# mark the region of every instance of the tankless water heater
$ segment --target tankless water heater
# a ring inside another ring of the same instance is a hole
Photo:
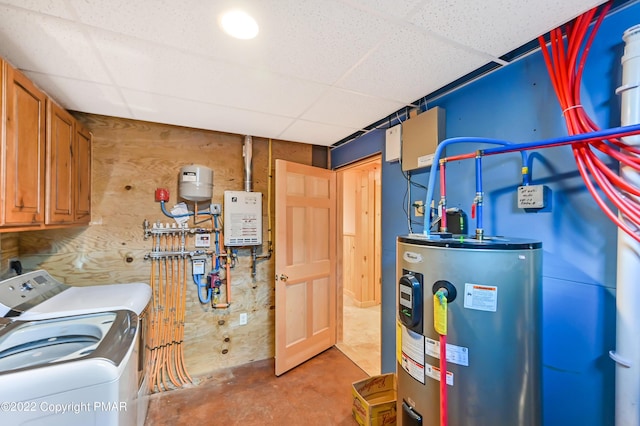
[[[224,244],[229,247],[234,246],[250,246],[262,244],[262,193],[258,192],[236,191],[224,191]]]

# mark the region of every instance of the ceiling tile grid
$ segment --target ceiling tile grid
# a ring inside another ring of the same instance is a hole
[[[92,37],[116,85],[120,87],[202,102],[256,111],[267,111],[272,114],[293,117],[299,116],[317,98],[326,90],[326,86],[308,81],[290,78],[265,70],[220,62],[210,58],[187,53],[180,50],[117,34],[94,30]]]
[[[133,90],[123,89],[122,91],[127,103],[133,112],[134,119],[205,129],[211,129],[213,122],[217,131],[241,134],[245,134],[275,138],[291,125],[292,119],[268,114],[193,101]]]
[[[307,111],[300,117],[306,120],[337,125],[352,128],[360,128],[361,123],[371,123],[382,117],[390,114],[404,107],[404,103],[397,102],[360,94],[356,92],[351,92],[337,88],[332,88]]]
[[[278,136],[279,139],[294,141],[303,141],[307,143],[319,145],[329,145],[325,142],[329,140],[337,141],[344,137],[352,134],[360,130],[360,128],[353,128],[308,121],[301,119],[294,121],[289,127]]]
[[[445,38],[482,52],[499,57],[513,50],[584,12],[605,1],[601,0],[591,1],[579,0],[549,1],[536,1],[522,2],[510,0],[497,0],[478,2],[471,2],[463,0],[455,0],[444,2],[437,0],[425,0],[423,6],[408,21]]]
[[[469,51],[442,41],[415,27],[407,26],[398,29],[385,39],[375,52],[358,65],[349,75],[339,82],[340,87],[370,95],[391,99],[408,104],[462,76],[470,71],[490,62],[490,58],[479,53]]]
[[[25,10],[0,5],[0,55],[8,59],[20,68],[58,76],[102,83],[110,83],[109,79],[93,49],[85,35],[84,31],[71,21],[48,15],[44,15]]]
[[[118,117],[128,118],[132,118],[132,114],[119,89],[115,86],[96,83],[27,71],[25,74],[33,81],[37,81],[39,87],[43,90],[64,108],[71,110]]]
[[[485,2],[418,0],[269,0],[220,0],[213,2],[193,0],[0,0],[0,53],[68,109],[229,132],[329,145],[358,131],[561,24],[603,1],[579,0],[526,2],[511,0],[489,0]],[[234,40],[223,33],[216,22],[220,13],[232,7],[242,7],[256,18],[261,30],[255,41]]]

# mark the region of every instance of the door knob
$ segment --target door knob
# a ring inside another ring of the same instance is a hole
[[[284,274],[281,274],[279,278],[281,281],[286,282],[288,278],[288,276]]]

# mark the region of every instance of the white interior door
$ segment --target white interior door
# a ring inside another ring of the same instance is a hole
[[[275,363],[275,374],[280,375],[334,345],[336,338],[336,192],[335,172],[328,170],[280,160],[275,161],[275,270],[276,274]]]

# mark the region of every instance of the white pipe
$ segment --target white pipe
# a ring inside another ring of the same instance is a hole
[[[610,352],[611,357],[616,361],[615,421],[617,426],[640,426],[640,256],[640,244],[619,228],[618,233],[618,244],[616,304],[617,308],[616,323],[616,352]],[[621,94],[621,125],[640,124],[640,25],[635,25],[624,32],[625,49],[622,59],[622,85],[617,92]],[[640,174],[628,166],[620,165],[620,176],[635,187],[640,189]],[[640,136],[623,138],[627,145],[640,146]],[[633,224],[638,228],[640,224]]]

